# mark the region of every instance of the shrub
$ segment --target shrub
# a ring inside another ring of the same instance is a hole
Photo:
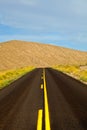
[[[76,66],[72,65],[73,66],[67,65],[63,66],[65,65],[60,65],[55,67],[54,68],[65,73],[67,73],[71,74],[79,79],[79,80],[87,82],[87,70],[81,70],[80,66]]]
[[[13,70],[4,71],[0,73],[0,89],[6,86],[12,82],[13,81],[17,79],[23,75],[34,69],[34,67],[24,67],[26,68],[22,68]]]

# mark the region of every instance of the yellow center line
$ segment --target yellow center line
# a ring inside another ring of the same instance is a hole
[[[38,111],[38,115],[37,126],[37,130],[42,130],[42,122],[43,114],[43,110],[41,109],[39,110]]]
[[[40,78],[43,79],[43,76]]]
[[[41,84],[41,89],[43,89],[43,84]]]
[[[43,76],[44,80],[43,78],[44,82],[44,95],[45,109],[45,130],[51,130],[50,124],[49,111],[48,103],[47,94],[46,84],[45,73],[45,69],[43,69]]]

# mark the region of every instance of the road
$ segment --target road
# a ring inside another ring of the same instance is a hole
[[[80,82],[58,71],[48,68],[44,69],[38,68],[27,74],[0,91],[0,130],[87,130],[87,85],[83,84]]]

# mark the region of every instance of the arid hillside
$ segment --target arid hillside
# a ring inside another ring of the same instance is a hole
[[[0,43],[0,70],[10,69],[13,68],[17,68],[27,66],[44,67],[48,67],[55,66],[60,64],[61,65],[69,65],[71,64],[76,65],[74,64],[82,65],[87,64],[87,52],[83,52],[66,48],[46,44],[42,44],[33,42],[29,42],[19,41],[13,40],[15,41],[10,41],[2,43]]]

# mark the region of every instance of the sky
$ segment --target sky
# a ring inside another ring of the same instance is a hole
[[[57,45],[80,50],[87,51],[87,0],[0,0],[0,42],[2,42],[12,40],[16,40],[33,41],[37,42],[46,43]]]

